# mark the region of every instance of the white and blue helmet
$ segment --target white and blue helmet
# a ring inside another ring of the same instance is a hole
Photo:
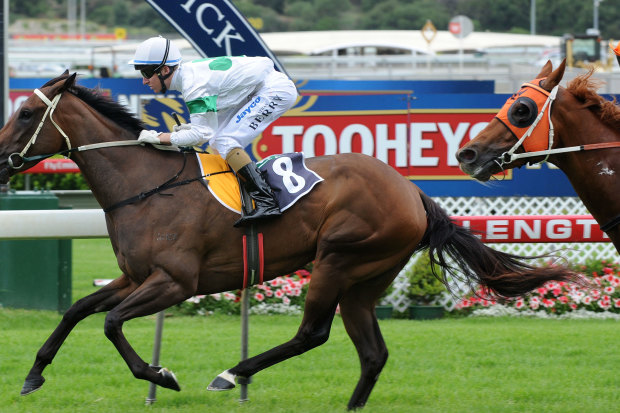
[[[168,39],[159,36],[150,38],[138,45],[133,59],[128,62],[129,64],[137,66],[154,65],[161,67],[165,66],[177,66],[182,60],[181,54],[177,46]]]

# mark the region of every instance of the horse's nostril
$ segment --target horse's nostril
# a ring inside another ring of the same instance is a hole
[[[476,151],[472,149],[466,148],[467,149],[462,149],[457,152],[456,156],[459,162],[467,164],[475,161],[477,157],[477,153]]]

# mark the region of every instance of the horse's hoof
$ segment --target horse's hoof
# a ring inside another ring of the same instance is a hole
[[[228,370],[218,375],[208,386],[206,390],[213,391],[221,391],[230,390],[236,387],[235,380],[236,376],[233,374],[231,374]]]
[[[178,391],[182,390],[181,389],[179,384],[174,373],[166,368],[161,368],[158,372],[162,377],[162,382],[158,384],[162,387]]]
[[[28,395],[40,389],[46,380],[41,376],[40,376],[36,378],[26,379],[22,389],[20,393],[23,396]]]

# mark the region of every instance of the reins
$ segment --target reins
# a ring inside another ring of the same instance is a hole
[[[61,155],[69,157],[71,153],[99,149],[114,147],[131,146],[145,146],[145,144],[136,140],[129,140],[99,143],[84,145],[74,148],[72,147],[68,136],[53,119],[53,113],[63,93],[58,94],[50,101],[39,89],[35,89],[34,93],[48,106],[36,130],[22,151],[17,153],[10,154],[7,161],[10,168],[15,169],[21,169],[27,162],[40,161],[55,155]],[[114,204],[102,210],[107,213],[118,208],[138,202],[158,193],[165,196],[172,196],[172,194],[162,194],[162,191],[191,183],[212,176],[224,173],[232,173],[232,170],[222,171],[212,173],[176,182],[179,177],[185,169],[187,162],[187,153],[196,151],[193,149],[186,149],[175,146],[151,144],[157,149],[183,153],[184,158],[182,167],[174,176],[162,184],[152,189]],[[39,133],[43,126],[44,122],[48,115],[52,123],[64,138],[68,148],[58,152],[33,156],[29,157],[24,156],[28,149],[35,144]],[[19,165],[14,162],[13,158],[19,159]]]
[[[9,155],[7,161],[9,166],[13,169],[20,169],[28,162],[43,160],[55,155],[61,155],[69,157],[71,153],[104,148],[113,147],[144,145],[143,143],[136,140],[130,140],[110,142],[99,143],[80,146],[76,148],[72,148],[70,141],[67,135],[53,119],[53,114],[62,95],[62,93],[57,94],[51,101],[38,89],[34,89],[34,93],[48,106],[37,128],[28,142],[22,151],[18,153],[16,152]],[[48,115],[52,123],[64,138],[67,146],[67,149],[58,152],[27,157],[25,155],[29,148],[35,144],[38,136]],[[159,145],[154,145],[157,149],[175,151],[179,151],[179,148],[175,146]],[[14,158],[19,159],[18,163],[14,162]]]
[[[186,185],[204,178],[224,173],[232,173],[232,170],[220,171],[192,178],[177,182],[176,181],[184,170],[187,162],[187,152],[193,152],[193,150],[183,150],[182,152],[184,157],[183,164],[180,170],[171,178],[161,185],[132,197],[126,199],[102,210],[106,213],[121,207],[136,203],[158,193],[163,196],[172,196],[172,194],[161,194],[162,191],[180,186]]]

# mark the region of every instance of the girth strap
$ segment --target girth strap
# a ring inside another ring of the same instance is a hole
[[[612,219],[605,224],[600,226],[601,230],[606,233],[614,228],[620,224],[620,215],[618,215]]]

